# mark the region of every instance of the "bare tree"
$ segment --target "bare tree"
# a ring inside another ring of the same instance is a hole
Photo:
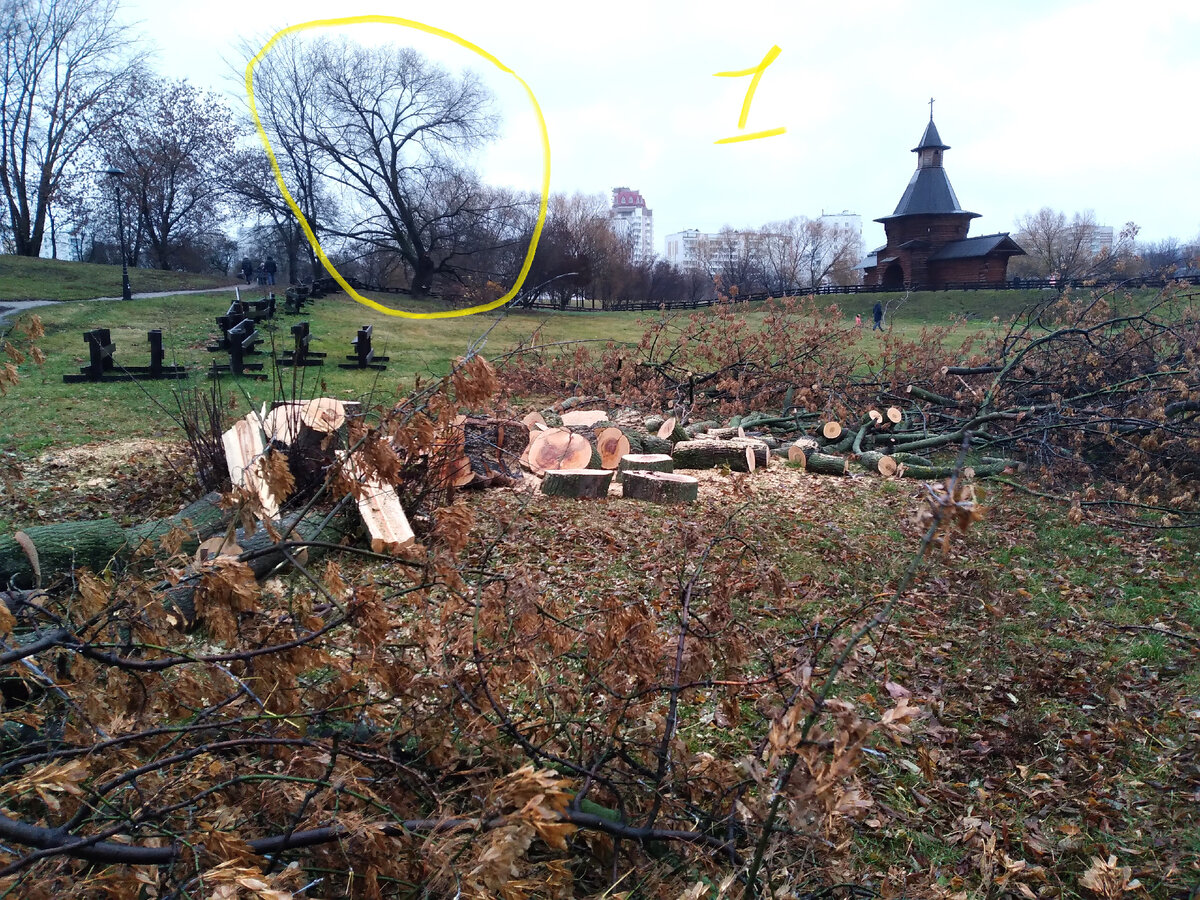
[[[40,256],[50,211],[69,169],[78,162],[85,145],[121,113],[121,88],[141,65],[142,55],[130,52],[132,40],[116,21],[117,0],[0,0],[0,56],[4,57],[0,88],[0,179],[13,249],[17,255]]]
[[[1037,212],[1024,215],[1017,220],[1018,233],[1016,240],[1027,252],[1027,257],[1014,259],[1014,274],[1065,280],[1083,278],[1099,272],[1112,256],[1111,252],[1106,254],[1095,248],[1098,226],[1093,211],[1077,212],[1070,218],[1063,212],[1044,207]]]
[[[159,79],[139,79],[131,84],[125,111],[99,139],[101,163],[124,171],[123,187],[135,204],[137,225],[145,239],[151,264],[165,270],[180,265],[180,252],[187,246],[210,245],[224,215],[225,175],[236,135],[233,112],[220,97],[184,82]]]
[[[832,226],[824,220],[795,217],[785,221],[770,223],[761,228],[758,252],[767,289],[772,293],[781,294],[815,288],[827,282],[847,283],[850,270],[861,256],[861,241],[856,232]]]
[[[255,92],[265,107],[281,108],[303,94],[304,121],[277,116],[263,127],[280,129],[273,142],[278,146],[295,146],[305,165],[293,168],[334,185],[343,204],[346,223],[331,233],[367,247],[400,255],[409,269],[414,293],[430,293],[436,276],[461,277],[468,254],[477,248],[464,246],[463,234],[478,233],[492,214],[493,193],[482,186],[466,163],[466,155],[493,135],[492,97],[475,75],[452,76],[411,49],[392,46],[366,47],[346,41],[322,39],[289,50],[281,67],[268,58],[256,70]]]

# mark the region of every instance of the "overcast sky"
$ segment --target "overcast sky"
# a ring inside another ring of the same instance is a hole
[[[892,213],[916,164],[914,153],[935,97],[934,118],[948,150],[944,163],[962,206],[983,216],[972,223],[972,235],[1015,230],[1015,218],[1045,205],[1068,212],[1093,209],[1100,224],[1138,223],[1143,241],[1200,234],[1197,91],[1200,86],[1200,4],[1193,0],[1007,0],[1003,2],[867,2],[648,0],[572,3],[423,2],[319,3],[312,0],[218,0],[184,5],[138,0],[127,3],[128,14],[156,49],[159,72],[232,93],[237,87],[228,72],[245,64],[234,46],[240,37],[264,40],[278,28],[322,17],[379,14],[415,19],[457,34],[495,55],[529,82],[546,115],[552,147],[552,191],[606,193],[618,184],[641,190],[654,212],[656,249],[662,254],[665,234],[686,228],[755,227],[773,220],[847,210],[863,215],[867,246],[881,244],[884,231],[870,220]],[[405,28],[375,25],[346,28],[348,36],[413,44],[455,70],[469,65],[484,75],[504,110],[506,136],[488,152],[481,166],[490,180],[536,190],[542,157],[527,100],[513,80],[463,49]],[[749,78],[713,78],[713,72],[755,67],[773,44],[783,51],[762,75],[745,131],[786,127],[782,135],[721,146],[712,142],[738,133],[737,121]]]

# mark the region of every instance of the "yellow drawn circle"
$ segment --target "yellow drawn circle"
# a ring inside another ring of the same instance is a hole
[[[495,309],[509,302],[521,288],[530,270],[547,214],[550,174],[550,145],[545,119],[533,92],[527,83],[510,68],[482,48],[450,32],[412,20],[384,15],[361,15],[348,17],[314,20],[287,27],[275,33],[246,66],[245,85],[253,118],[284,199],[295,214],[310,244],[331,275],[354,300],[386,315],[414,319],[432,319],[461,317]],[[477,54],[514,78],[526,92],[539,125],[543,154],[543,167],[538,217],[522,267],[511,289],[497,300],[462,310],[422,313],[410,312],[394,309],[362,296],[349,285],[326,256],[309,224],[288,189],[269,139],[258,115],[253,88],[253,71],[276,42],[287,35],[311,28],[333,27],[351,24],[391,24],[415,29],[453,42]]]

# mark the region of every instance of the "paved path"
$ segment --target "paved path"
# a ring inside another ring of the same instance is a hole
[[[10,315],[42,306],[64,303],[108,301],[119,301],[123,298],[119,297],[105,297],[87,298],[83,300],[67,300],[63,301],[47,300],[0,300],[0,322]],[[148,299],[165,297],[218,292],[229,292],[241,287],[254,287],[239,284],[194,290],[132,293],[132,300]]]

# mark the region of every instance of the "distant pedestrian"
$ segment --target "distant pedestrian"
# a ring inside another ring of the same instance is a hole
[[[881,301],[876,301],[873,308],[873,330],[882,330],[883,308]]]
[[[257,283],[260,286],[265,286],[267,282],[267,276],[264,263],[259,263],[256,273]]]
[[[266,283],[269,285],[275,285],[276,281],[277,266],[276,262],[272,256],[268,256],[265,263],[266,279],[267,279]]]
[[[856,314],[855,321],[855,327],[861,330],[862,324],[862,319],[860,314]]]
[[[244,257],[240,265],[240,270],[246,284],[249,285],[251,281],[254,271],[254,266],[249,257]]]

